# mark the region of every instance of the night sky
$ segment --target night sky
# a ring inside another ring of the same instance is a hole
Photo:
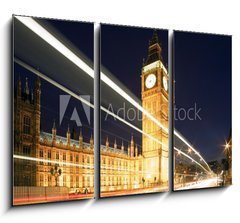
[[[82,105],[77,99],[71,97],[61,124],[59,118],[60,95],[66,95],[66,93],[41,78],[41,130],[50,133],[54,122],[56,122],[57,134],[66,138],[66,132],[69,124],[70,132],[74,129],[78,136],[81,128],[77,126],[75,121],[69,120],[75,107],[82,123],[82,128],[84,139],[88,143],[91,134],[93,133],[93,111],[91,108],[91,123],[88,123],[87,117],[84,113]],[[72,49],[78,51],[88,60],[93,62],[93,24],[91,23],[73,22],[61,20],[36,19],[36,20],[59,39]],[[42,64],[49,60],[56,55],[55,59],[59,61],[59,68],[61,69],[65,66],[72,66],[75,73],[76,67],[65,59],[57,51],[54,55],[44,54],[41,50],[41,48],[46,48],[50,49],[51,47],[44,44],[32,33],[25,32],[19,22],[15,20],[15,44],[14,48],[15,50],[14,55],[28,64],[36,68],[35,63]],[[37,77],[37,76],[15,63],[14,64],[14,83],[15,87],[19,77],[22,82],[22,90],[25,86],[25,79],[28,78],[29,86],[30,89],[34,89],[34,83]],[[85,85],[88,83],[79,83],[79,81],[71,81],[71,70],[64,70],[60,73],[56,73],[54,80],[58,82],[61,79],[67,80],[71,83],[73,83],[71,89],[71,84],[67,87],[74,92],[74,86],[77,85],[79,90],[74,93],[83,94],[88,94],[93,96],[93,92],[92,88],[87,92],[81,91],[81,85]],[[20,45],[25,44],[25,42],[18,42],[22,38],[36,39],[35,42],[28,41],[27,51],[29,49],[31,50],[31,54],[24,53],[20,54],[19,49]],[[51,73],[51,69],[58,66],[54,64],[50,63],[48,67],[49,71],[40,66],[37,67],[39,70],[50,77],[54,73]],[[93,85],[93,78],[87,79],[89,86]],[[39,61],[34,61],[33,58],[38,54]],[[21,57],[17,55],[25,55]],[[33,44],[37,45],[39,46],[33,46]]]
[[[201,108],[200,114],[202,121],[175,121],[175,127],[179,131],[196,147],[207,160],[211,160],[220,159],[223,155],[223,147],[231,129],[231,37],[227,36],[198,34],[194,33],[175,32],[174,48],[175,52],[175,99],[177,108],[183,108],[187,109],[197,104],[197,108]],[[101,30],[101,62],[102,66],[109,70],[112,76],[133,93],[140,102],[141,98],[141,80],[140,78],[143,58],[147,59],[148,43],[153,34],[153,29],[138,28],[123,26],[102,25]],[[58,20],[39,20],[44,26],[55,33],[60,39],[63,38],[68,41],[68,46],[78,49],[89,61],[93,62],[93,24],[89,23],[73,22]],[[51,132],[52,124],[53,120],[58,119],[59,103],[59,95],[64,93],[42,80],[42,114],[41,118],[42,126],[42,131]],[[115,137],[119,145],[122,139],[125,145],[129,142],[131,134],[133,133],[137,144],[141,147],[141,135],[120,122],[116,122],[110,119],[109,122],[103,122],[103,112],[102,115],[102,130],[101,135],[103,145],[107,134],[110,138],[110,145],[112,145]],[[74,128],[79,131],[74,122],[69,120],[74,107],[78,102],[73,99],[66,113],[62,126],[58,126],[59,129],[58,134],[65,136],[65,132],[69,123],[71,128]],[[168,34],[167,30],[157,30],[160,43],[163,50],[163,61],[167,68],[168,48]],[[36,77],[21,67],[15,64],[15,85],[20,73],[22,82],[27,75],[29,79],[30,88],[34,88],[34,81]],[[89,138],[92,131],[93,122],[89,125],[85,124],[86,128],[84,131],[85,138]],[[25,61],[31,65],[31,59],[32,55],[28,54],[25,57]],[[64,79],[69,79],[67,69]],[[81,106],[78,105],[79,113],[81,113]],[[42,55],[43,58],[49,55]],[[113,98],[112,102],[117,103]],[[93,85],[92,81],[89,85]]]
[[[152,37],[154,29],[134,27],[122,26],[106,25],[102,25],[101,30],[101,64],[105,67],[131,91],[141,100],[141,85],[140,78],[143,61],[143,58],[147,59],[148,51],[148,44]],[[162,47],[164,64],[167,66],[168,56],[168,31],[164,30],[157,30],[159,40]]]
[[[108,25],[101,25],[101,65],[109,70],[111,74],[109,78],[113,78],[125,86],[129,92],[136,96],[136,100],[141,104],[141,71],[143,62],[143,58],[147,59],[149,42],[152,38],[154,29],[146,28]],[[110,140],[110,146],[113,146],[115,137],[119,146],[123,140],[125,148],[129,142],[132,134],[133,134],[135,143],[137,144],[139,149],[141,150],[142,134],[134,130],[126,125],[114,120],[110,118],[107,122],[103,120],[106,114],[102,111],[102,120],[101,125],[102,129],[101,136],[103,145],[105,141],[107,135]],[[168,30],[157,30],[159,40],[163,53],[163,62],[167,68],[168,54]],[[102,100],[103,102],[108,95],[106,94],[111,94],[107,102],[115,105],[118,104],[120,105],[127,101],[124,99],[113,95],[113,91],[106,91],[102,87]],[[133,124],[141,129],[141,121],[134,120]],[[104,106],[108,106],[106,102]],[[134,107],[131,104],[130,107]]]
[[[48,19],[50,20],[45,20],[47,23],[51,25],[59,32],[77,48],[92,61],[93,61],[93,25],[92,23],[82,22],[73,21],[61,20],[54,20]]]
[[[182,121],[176,120],[175,125],[176,129],[180,131],[201,153],[207,161],[219,159],[223,158],[223,146],[229,135],[231,128],[231,36],[212,35],[195,33],[179,32],[175,32],[174,40],[175,64],[175,93],[176,107],[188,109],[196,103],[197,108],[201,108],[199,114],[202,120],[197,120],[193,121],[187,120]]]

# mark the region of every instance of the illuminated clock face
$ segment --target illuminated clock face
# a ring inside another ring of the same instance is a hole
[[[163,86],[165,91],[169,90],[168,89],[168,84],[167,79],[164,75],[163,77]]]
[[[156,82],[156,76],[153,74],[149,74],[151,75],[148,75],[145,81],[145,84],[146,88],[150,89],[150,88],[154,87],[154,86]]]

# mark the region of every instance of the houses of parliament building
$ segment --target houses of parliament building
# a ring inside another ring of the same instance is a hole
[[[93,139],[92,135],[89,142],[84,142],[83,136],[81,130],[78,140],[70,138],[72,136],[69,127],[66,132],[66,137],[58,136],[56,126],[53,122],[52,133],[47,133],[40,130],[40,117],[41,113],[40,108],[41,83],[38,77],[35,83],[35,90],[34,94],[29,92],[28,80],[26,79],[24,88],[22,92],[22,86],[20,78],[18,81],[15,99],[14,128],[14,155],[18,157],[14,161],[14,186],[29,186],[46,187],[57,186],[71,188],[75,190],[93,192],[94,182],[94,160]],[[102,146],[102,162],[101,164],[103,173],[108,175],[103,177],[101,183],[105,190],[114,190],[121,187],[125,188],[127,185],[131,185],[131,182],[136,181],[138,175],[130,174],[135,176],[133,177],[127,176],[117,169],[123,168],[128,169],[134,173],[135,169],[142,170],[142,159],[140,154],[138,154],[138,148],[134,146],[133,136],[127,153],[122,144],[119,150],[115,140],[113,148],[109,146],[109,141],[107,137],[106,141],[106,145]],[[56,179],[51,170],[54,169],[57,163],[57,169],[62,171]]]
[[[72,138],[69,127],[66,131],[66,137],[57,135],[57,128],[53,122],[52,132],[48,133],[40,130],[41,110],[41,81],[36,77],[34,91],[30,91],[28,80],[27,78],[22,87],[22,79],[17,81],[14,99],[14,186],[45,187],[65,187],[69,190],[77,190],[83,193],[87,190],[88,192],[93,193],[94,189],[94,144],[92,135],[87,143],[85,140],[81,131],[80,131],[78,140]],[[141,152],[134,142],[134,137],[129,135],[130,143],[126,148],[121,141],[119,146],[115,140],[113,148],[109,146],[109,137],[101,146],[101,192],[143,188],[148,187],[156,187],[168,183],[168,133],[161,127],[157,124],[155,120],[161,122],[164,127],[168,129],[168,76],[167,71],[162,62],[162,50],[155,31],[149,44],[147,60],[143,64],[141,76],[142,107],[152,115],[143,114],[142,125],[142,148]]]

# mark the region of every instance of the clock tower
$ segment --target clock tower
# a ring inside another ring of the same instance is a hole
[[[168,148],[169,150],[168,141],[168,87],[169,79],[167,70],[163,64],[162,53],[162,49],[158,39],[157,31],[154,31],[153,36],[149,43],[147,60],[143,64],[141,78],[142,106],[151,116],[143,114],[142,121],[142,129],[144,133],[142,137],[142,154],[144,158],[144,171],[143,176],[147,186],[154,185],[168,184]]]

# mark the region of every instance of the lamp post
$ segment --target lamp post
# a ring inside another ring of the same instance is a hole
[[[55,181],[56,184],[55,185],[57,188],[57,179],[60,175],[61,177],[62,171],[61,169],[60,169],[58,164],[55,164],[54,168],[51,168],[50,172],[53,177],[54,175]]]

